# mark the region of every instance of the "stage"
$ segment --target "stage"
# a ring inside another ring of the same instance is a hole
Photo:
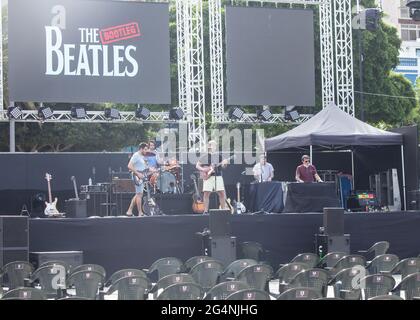
[[[184,261],[192,256],[202,254],[201,236],[195,234],[208,226],[209,217],[200,215],[179,215],[177,216],[89,218],[79,219],[30,219],[30,251],[67,251],[80,250],[84,252],[84,263],[96,263],[104,266],[109,274],[117,270],[130,267],[137,268],[146,268],[159,258],[172,256],[177,257]],[[259,241],[269,253],[268,259],[276,269],[279,263],[286,263],[298,253],[315,251],[314,244],[314,235],[322,225],[323,217],[321,213],[298,214],[233,215],[231,220],[232,234],[237,237],[238,243],[246,241]],[[396,254],[401,258],[416,256],[420,253],[420,211],[408,211],[406,212],[351,213],[345,214],[345,233],[351,233],[351,252],[354,253],[358,250],[366,249],[376,241],[387,240],[391,245],[388,253]]]

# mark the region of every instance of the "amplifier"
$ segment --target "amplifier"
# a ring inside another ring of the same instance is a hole
[[[209,225],[210,233],[212,237],[230,237],[231,233],[231,228],[230,224],[231,212],[228,210],[215,210],[211,209],[210,211],[209,209]]]
[[[344,233],[344,209],[342,208],[324,208],[323,213],[323,223],[325,235],[326,234],[330,236],[342,236]]]
[[[77,199],[69,199],[65,201],[65,209],[66,217],[71,218],[86,218],[87,216],[87,200]]]
[[[81,193],[93,193],[108,192],[108,190],[109,184],[105,184],[104,182],[104,184],[86,185],[82,185],[80,186],[81,190]]]
[[[165,215],[176,215],[193,214],[192,207],[192,194],[156,194],[154,197],[156,203]]]
[[[27,216],[0,216],[0,268],[10,262],[17,261],[28,261],[29,245],[29,221]]]
[[[120,179],[116,178],[118,179],[113,179],[113,192],[116,193],[135,193],[135,185],[132,179]]]
[[[52,252],[30,252],[29,257],[30,255],[30,261],[33,266],[37,268],[44,263],[50,261],[61,261],[67,263],[71,271],[71,269],[80,265],[83,264],[83,251],[56,251]]]

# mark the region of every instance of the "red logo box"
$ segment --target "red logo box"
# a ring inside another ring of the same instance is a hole
[[[100,35],[101,43],[104,45],[116,42],[133,38],[141,36],[139,26],[137,22],[133,22],[127,24],[111,27],[104,29],[100,30]]]

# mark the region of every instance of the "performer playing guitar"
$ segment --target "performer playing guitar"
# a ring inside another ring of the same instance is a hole
[[[204,179],[203,184],[203,193],[204,209],[204,213],[208,213],[209,207],[209,200],[211,192],[217,192],[219,197],[219,201],[221,209],[225,209],[226,205],[226,197],[223,178],[222,175],[222,169],[227,168],[228,160],[223,158],[221,154],[217,152],[217,146],[216,142],[212,140],[208,142],[208,153],[201,157],[198,161],[196,167],[201,173],[205,173],[208,179]]]
[[[136,194],[133,198],[132,203],[136,203],[139,212],[139,216],[143,216],[142,201],[144,187],[144,183],[143,181],[145,173],[143,172],[148,168],[147,163],[145,157],[148,152],[148,145],[145,143],[140,143],[139,148],[137,152],[133,154],[128,164],[128,169],[131,171],[135,178],[138,177],[138,183],[135,184],[135,190]],[[127,216],[133,216],[131,204],[127,212]]]

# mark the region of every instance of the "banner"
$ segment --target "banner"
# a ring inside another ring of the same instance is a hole
[[[168,3],[152,3],[84,0],[9,0],[9,88],[11,101],[60,102],[98,103],[103,102],[166,104],[171,104],[170,79],[169,27],[169,10]]]

